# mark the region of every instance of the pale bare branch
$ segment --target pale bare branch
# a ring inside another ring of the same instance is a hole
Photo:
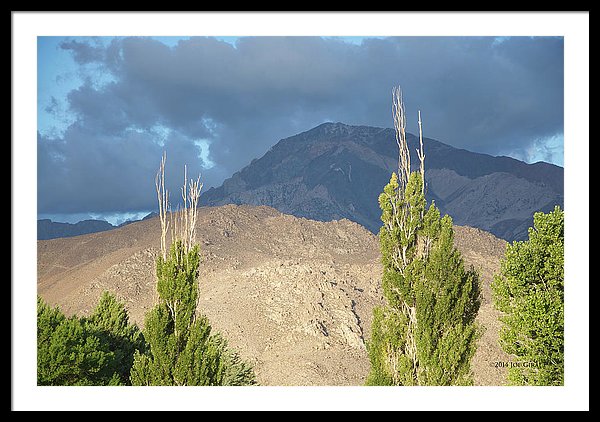
[[[422,124],[421,117],[421,113],[419,109],[418,114],[419,137],[420,145],[420,150],[417,150],[417,154],[420,161],[420,171],[422,179],[422,190],[423,196],[425,193],[425,175],[424,164],[425,156],[423,147]]]
[[[197,208],[201,190],[203,185],[200,181],[200,175],[196,180],[190,179],[188,182],[187,175],[187,165],[184,168],[184,181],[181,192],[183,203],[183,207],[178,213],[178,222],[176,222],[175,238],[182,241],[186,251],[190,251],[193,246],[195,239],[198,212]]]
[[[168,250],[167,239],[167,235],[170,227],[171,241],[181,240],[187,253],[193,246],[195,239],[196,228],[198,217],[198,204],[201,191],[203,185],[200,181],[200,175],[196,180],[190,179],[188,182],[187,175],[187,166],[184,167],[184,180],[181,190],[183,202],[182,207],[175,212],[173,212],[169,203],[169,193],[165,186],[165,175],[166,153],[163,153],[160,165],[155,178],[155,182],[158,200],[161,229],[161,252],[164,260],[166,259]]]

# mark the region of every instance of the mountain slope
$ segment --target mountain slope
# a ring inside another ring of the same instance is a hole
[[[201,246],[200,288],[199,309],[209,317],[214,328],[224,333],[231,345],[254,365],[260,385],[362,385],[370,367],[364,341],[369,339],[373,308],[382,302],[378,239],[371,232],[351,221],[318,222],[283,214],[272,207],[228,206],[200,208],[196,238]],[[142,325],[145,313],[155,304],[154,262],[159,252],[160,226],[156,217],[108,231],[70,238],[38,241],[38,293],[51,304],[60,305],[67,314],[87,314],[93,310],[102,291],[110,290],[124,301],[133,321]],[[475,381],[480,385],[499,385],[504,383],[504,370],[491,367],[491,362],[509,359],[498,347],[498,315],[489,302],[489,285],[507,243],[481,230],[467,227],[456,227],[455,243],[462,252],[467,264],[475,266],[482,273],[484,302],[477,320],[486,328],[474,360]]]
[[[398,152],[393,129],[346,125],[341,123],[325,123],[306,132],[281,140],[262,157],[253,161],[217,188],[211,188],[202,195],[201,203],[209,205],[238,204],[267,205],[289,214],[324,221],[346,218],[359,223],[376,234],[380,226],[380,212],[377,199],[392,172],[397,169]],[[451,147],[435,140],[424,138],[427,191],[427,200],[434,200],[442,212],[452,216],[456,224],[481,228],[509,241],[526,238],[535,211],[552,209],[556,204],[563,206],[563,168],[547,163],[527,164],[508,157],[494,157]],[[414,170],[419,166],[415,151],[419,140],[409,133],[407,137],[412,156],[411,160]]]

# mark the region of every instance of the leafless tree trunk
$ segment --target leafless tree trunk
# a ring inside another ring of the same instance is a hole
[[[408,145],[406,139],[406,119],[405,110],[400,87],[394,87],[392,91],[392,112],[396,137],[396,141],[399,148],[399,161],[398,176],[400,188],[399,192],[403,193],[410,175],[410,155]]]
[[[155,178],[155,184],[157,193],[159,209],[159,215],[161,226],[161,252],[165,261],[167,256],[166,236],[169,226],[169,222],[167,219],[167,215],[169,204],[168,202],[169,198],[169,193],[165,186],[165,173],[166,153],[164,151],[158,171]]]

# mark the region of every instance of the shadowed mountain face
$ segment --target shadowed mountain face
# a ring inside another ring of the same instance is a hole
[[[256,159],[217,188],[211,188],[201,196],[202,205],[245,204],[271,206],[285,213],[322,221],[328,221],[346,218],[359,223],[374,233],[378,232],[380,225],[378,198],[393,171],[398,168],[398,150],[393,129],[361,126],[351,126],[340,123],[324,123],[316,128],[280,141],[260,159]],[[455,148],[432,139],[424,138],[427,197],[428,201],[434,200],[441,212],[452,216],[455,224],[480,228],[508,241],[525,239],[535,211],[549,212],[556,205],[563,206],[564,197],[563,168],[543,162],[529,164],[507,157],[495,157]],[[413,169],[417,171],[419,162],[416,153],[418,137],[407,134]]]

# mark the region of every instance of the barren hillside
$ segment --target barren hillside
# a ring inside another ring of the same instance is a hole
[[[320,222],[294,217],[265,206],[228,206],[208,207],[200,209],[197,239],[201,246],[200,308],[210,319],[214,328],[222,332],[232,346],[254,365],[259,383],[263,385],[362,385],[370,367],[364,341],[370,337],[372,308],[381,302],[379,248],[377,237],[361,226],[348,220]],[[102,290],[110,290],[126,302],[132,320],[142,326],[145,312],[154,304],[154,261],[159,249],[159,220],[154,218],[109,231],[69,238],[38,241],[38,292],[47,301],[61,306],[66,313],[86,314],[93,309]],[[504,251],[505,242],[481,230],[456,226],[456,245],[462,251],[466,261],[480,270],[484,283],[484,302],[478,319],[486,329],[474,361],[475,380],[478,385],[500,385],[504,383],[504,372],[491,366],[495,361],[508,359],[497,346],[498,321],[489,299],[489,284]]]

